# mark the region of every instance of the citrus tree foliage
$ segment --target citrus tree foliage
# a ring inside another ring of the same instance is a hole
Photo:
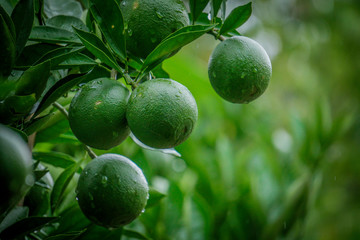
[[[289,96],[282,96],[283,102],[264,100],[257,105],[241,106],[223,102],[213,91],[206,75],[206,66],[192,59],[204,46],[198,46],[198,41],[210,36],[202,44],[211,46],[233,36],[240,36],[239,28],[252,16],[252,3],[232,4],[232,8],[226,12],[228,0],[190,0],[185,2],[188,10],[189,25],[181,28],[166,37],[146,56],[134,56],[127,48],[127,36],[132,35],[132,29],[125,23],[120,1],[108,0],[0,0],[0,31],[2,42],[0,49],[0,123],[12,129],[26,141],[32,150],[35,183],[19,203],[0,217],[0,239],[266,239],[301,238],[306,233],[315,238],[318,226],[325,233],[332,224],[320,224],[315,211],[309,214],[310,210],[322,211],[332,218],[336,215],[319,206],[325,197],[320,198],[318,194],[330,192],[321,189],[324,173],[333,172],[324,167],[325,158],[336,159],[332,154],[344,146],[337,144],[351,123],[353,115],[351,111],[345,113],[332,113],[327,99],[306,94],[311,120],[302,120],[295,112],[287,111],[288,118],[275,117],[269,114],[283,112]],[[92,80],[105,77],[116,79],[132,91],[143,83],[155,78],[169,78],[170,76],[188,87],[198,102],[199,119],[192,137],[175,149],[155,149],[143,144],[132,134],[118,146],[107,151],[92,149],[80,142],[71,129],[67,117],[71,100],[81,87]],[[80,174],[93,157],[109,152],[123,155],[131,159],[142,169],[149,185],[149,196],[144,213],[132,223],[116,229],[98,226],[85,217],[76,200],[76,188]],[[308,93],[316,88],[288,84],[284,85],[296,95],[297,86],[303,87],[302,91]],[[294,64],[285,55],[281,55],[276,63],[281,67]],[[257,14],[258,18],[269,16],[264,13],[276,5],[262,6],[263,14]],[[189,43],[194,51],[178,56]],[[293,67],[298,71],[308,70],[305,65]],[[280,37],[287,39],[295,33],[290,31]],[[310,70],[304,78],[313,80]],[[277,18],[287,15],[276,11]],[[279,9],[285,9],[289,6],[284,3]],[[347,24],[348,33],[355,34]],[[343,57],[342,51],[334,56]],[[272,27],[270,21],[263,26]],[[290,44],[283,48],[296,48]],[[323,66],[323,73],[329,69]],[[283,78],[290,77],[284,72]]]

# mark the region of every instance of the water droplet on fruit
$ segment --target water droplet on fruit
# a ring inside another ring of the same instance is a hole
[[[140,212],[143,213],[145,212],[145,208]]]
[[[253,71],[255,73],[259,72],[258,71],[257,68],[254,68]]]
[[[102,176],[101,182],[104,187],[106,187],[108,182],[108,177],[106,176]]]
[[[132,32],[133,33],[131,29],[128,29],[127,31],[129,36],[132,36]]]
[[[212,75],[215,79],[216,76],[216,73],[214,72],[213,71]]]
[[[147,195],[146,199],[149,199],[149,193],[147,193]]]
[[[211,13],[209,13],[207,17],[209,21],[210,20],[212,19]]]
[[[162,19],[164,16],[158,11],[156,11],[156,14],[159,19]]]
[[[79,199],[80,198],[76,197],[76,200],[79,201]]]
[[[158,40],[154,37],[151,37],[151,42],[154,43]]]

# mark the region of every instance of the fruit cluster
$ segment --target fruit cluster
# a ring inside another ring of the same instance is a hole
[[[167,77],[146,79],[145,74],[158,76],[150,73],[154,67],[148,69],[144,66],[148,57],[156,51],[160,45],[172,37],[177,40],[168,45],[166,50],[160,48],[154,61],[150,65],[155,65],[178,52],[181,47],[195,38],[191,38],[186,33],[197,34],[207,28],[203,26],[189,26],[191,21],[194,25],[196,18],[191,20],[182,0],[122,0],[117,3],[107,3],[115,4],[123,18],[124,31],[120,33],[124,39],[124,50],[126,57],[117,55],[118,59],[101,61],[118,71],[124,63],[124,70],[121,74],[128,86],[113,78],[104,77],[92,79],[82,86],[71,101],[68,118],[71,129],[76,137],[84,144],[97,149],[108,150],[120,144],[132,133],[143,144],[156,149],[166,149],[175,147],[184,142],[189,137],[195,126],[198,116],[197,104],[191,93],[185,86]],[[124,156],[113,154],[105,154],[92,160],[81,173],[76,191],[79,205],[84,214],[96,224],[107,227],[118,227],[130,223],[143,212],[148,198],[148,184],[140,168]],[[263,48],[255,41],[244,36],[230,35],[226,40],[221,34],[221,29],[214,30],[214,24],[208,32],[222,41],[211,54],[208,67],[208,73],[211,85],[219,96],[232,103],[249,103],[263,94],[269,83],[272,72],[270,59]],[[31,155],[26,146],[7,128],[0,126],[0,161],[1,181],[7,183],[0,196],[10,196],[1,199],[0,214],[4,213],[22,197],[31,184]],[[41,85],[33,85],[26,74],[17,86],[15,97],[31,96],[33,102],[20,114],[10,118],[10,113],[16,113],[18,100],[0,101],[0,113],[7,113],[0,117],[0,121],[7,124],[16,121],[30,113],[33,105],[41,96],[46,85],[47,75]],[[93,34],[75,30],[80,39],[92,54],[107,49],[105,45],[93,51],[95,47],[82,41],[85,35],[91,40],[97,37]],[[101,1],[94,1],[90,11],[101,25],[102,20],[96,7]],[[50,72],[50,60],[33,70],[36,74],[46,69]],[[103,34],[119,35],[114,25],[104,30],[100,25]],[[141,64],[140,70],[131,66],[129,59]],[[17,170],[9,164],[8,158],[14,158],[14,164],[18,163]],[[107,39],[106,44],[113,44],[112,40]],[[31,90],[28,85],[34,86]]]

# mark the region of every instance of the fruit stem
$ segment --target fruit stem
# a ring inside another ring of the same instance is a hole
[[[224,36],[218,34],[218,32],[214,30],[212,30],[208,32],[208,34],[212,35],[216,38],[215,39],[221,40],[219,41],[223,41],[226,40]]]
[[[69,115],[67,110],[60,104],[58,102],[54,102],[52,105],[56,108],[68,119]],[[84,144],[83,144],[85,149],[89,155],[92,159],[96,158],[97,156],[90,147]]]
[[[117,80],[117,74],[118,72],[114,69],[112,69],[111,72],[111,79]]]
[[[132,79],[129,74],[125,73],[124,72],[123,76],[127,85],[129,85],[133,88],[131,89],[135,89],[137,87],[137,83],[134,81]]]

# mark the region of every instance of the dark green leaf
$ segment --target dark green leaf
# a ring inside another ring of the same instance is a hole
[[[196,25],[192,26],[189,26],[182,28],[170,35],[164,40],[147,56],[142,67],[142,71],[146,69],[150,70],[157,65],[167,58],[170,54],[182,47],[198,38],[207,32],[214,28],[215,25],[202,26],[200,25]]]
[[[106,40],[109,45],[118,56],[124,61],[126,60],[126,48],[124,30],[124,22],[123,17],[118,4],[113,0],[106,0],[108,1],[100,0],[92,0],[93,5],[90,9],[92,14],[100,28]]]
[[[248,3],[248,4],[240,6],[232,10],[228,17],[225,19],[224,23],[220,29],[219,35],[224,34],[230,31],[234,30],[239,27],[248,20],[248,19],[251,15],[252,11],[251,2]]]
[[[51,18],[46,21],[46,25],[49,26],[66,30],[70,32],[74,32],[74,31],[73,27],[80,29],[84,31],[89,31],[89,30],[83,22],[78,18],[72,16],[58,15],[56,16]]]
[[[212,14],[212,18],[215,18],[216,17],[219,10],[223,1],[224,0],[211,0],[211,7],[212,11],[211,9],[213,16]]]
[[[112,229],[111,230],[106,228],[94,225],[90,225],[87,229],[87,231],[82,234],[78,239],[81,240],[96,240],[100,239],[105,240],[116,240],[121,239],[123,229],[122,228]]]
[[[47,53],[51,51],[62,47],[58,45],[56,45],[43,43],[39,43],[37,44],[29,45],[24,48],[20,56],[17,60],[15,64],[17,68],[26,69],[33,65],[41,58]]]
[[[147,237],[141,233],[138,232],[133,230],[127,229],[123,229],[122,233],[125,237],[126,236],[130,238],[137,239],[145,240],[149,240],[150,238]]]
[[[0,224],[0,233],[5,229],[12,225],[18,221],[27,217],[29,213],[29,209],[30,208],[26,207],[15,206],[6,216],[2,221]]]
[[[95,68],[91,70],[88,74],[85,75],[81,74],[75,74],[67,76],[64,78],[56,82],[46,93],[42,99],[34,115],[34,117],[35,117],[67,92],[73,87],[78,84],[90,81],[97,78],[102,77],[103,77],[110,74],[103,68],[99,67],[95,67]]]
[[[77,1],[71,0],[48,0],[44,1],[44,11],[45,15],[49,18],[51,18],[57,15],[62,15],[71,16],[79,18],[81,17],[83,11],[82,10],[81,4]]]
[[[59,28],[52,27],[48,26],[35,26],[32,30],[29,39],[33,41],[48,43],[72,43],[77,44],[81,43],[81,42],[76,35],[72,32]]]
[[[59,64],[57,67],[59,69],[66,69],[83,66],[92,66],[97,65],[96,61],[83,54],[79,53],[75,53],[77,54],[72,55],[67,59]]]
[[[209,2],[209,0],[190,0],[190,10],[192,15],[192,19],[193,25],[197,19],[200,15],[206,6]]]
[[[24,236],[29,233],[39,229],[43,227],[45,225],[57,219],[56,217],[28,217],[30,218],[25,218],[17,222],[4,230],[0,235],[0,239],[5,240],[13,240]]]
[[[34,7],[33,0],[20,0],[17,4],[13,11],[11,15],[12,20],[14,24],[16,33],[16,48],[17,56],[19,56],[23,49],[28,39],[33,25],[34,19]]]
[[[5,99],[5,103],[6,107],[10,110],[10,112],[16,115],[23,116],[29,113],[33,107],[36,101],[36,98],[34,94],[29,94],[31,95],[26,95],[20,96],[14,95],[9,97]]]
[[[45,240],[71,240],[80,239],[77,237],[79,237],[87,230],[85,229],[81,231],[72,232],[61,234],[56,235],[45,238]]]
[[[153,69],[152,70],[153,75],[157,78],[170,78],[170,75],[162,68],[162,64],[159,64],[158,66]]]
[[[0,76],[7,76],[10,74],[15,62],[16,54],[16,49],[14,40],[5,20],[3,16],[1,14],[0,17],[0,37],[2,44],[1,42],[0,53]]]
[[[162,193],[161,193],[156,190],[152,188],[150,188],[149,191],[149,198],[147,202],[146,208],[150,208],[154,206],[160,202],[162,198],[163,199],[166,195]]]
[[[16,39],[16,35],[15,28],[14,24],[12,20],[3,7],[0,4],[0,15],[2,15],[3,19],[4,19],[9,30],[14,41]]]
[[[57,69],[59,68],[59,64],[66,60],[77,53],[83,50],[85,48],[81,47],[74,48],[68,47],[62,47],[64,48],[59,48],[51,51],[46,54],[40,59],[36,62],[39,63],[49,60],[51,64],[51,69]]]
[[[11,129],[21,137],[24,141],[24,142],[28,142],[28,136],[25,132],[13,127],[9,126],[10,130]]]
[[[211,24],[211,20],[209,20],[208,15],[206,13],[202,13],[199,17],[196,22],[196,24],[205,25]],[[241,34],[235,30],[233,30],[226,33],[224,33],[223,36],[231,37],[234,36],[241,36]],[[217,24],[219,24],[213,29],[219,31],[221,26],[222,26],[222,19],[218,17],[212,20]]]
[[[47,169],[43,169],[41,170],[36,170],[34,171],[35,181],[38,181],[39,180],[49,172],[49,170]]]
[[[71,156],[64,153],[58,152],[33,152],[33,157],[34,159],[53,166],[63,168],[65,169],[75,164],[76,163],[74,159]]]
[[[119,65],[117,63],[114,57],[110,51],[106,46],[95,34],[86,32],[78,29],[75,29],[76,32],[78,36],[88,50],[103,62],[116,70],[120,73],[124,72],[123,71]]]
[[[51,204],[51,208],[52,212],[54,212],[58,206],[68,185],[72,179],[74,175],[78,170],[81,162],[79,160],[79,162],[70,166],[63,171],[56,180],[52,191],[50,200]]]
[[[37,99],[40,97],[46,86],[47,81],[50,75],[50,61],[47,61],[30,68],[23,73],[18,82],[16,89],[16,94],[19,95],[28,95],[34,93],[35,93]]]
[[[59,225],[59,227],[53,232],[52,232],[50,236],[55,236],[60,234],[75,233],[85,230],[91,223],[84,215],[80,209],[79,205],[75,202],[74,203],[74,204],[60,213],[59,215],[60,217],[58,221]]]

